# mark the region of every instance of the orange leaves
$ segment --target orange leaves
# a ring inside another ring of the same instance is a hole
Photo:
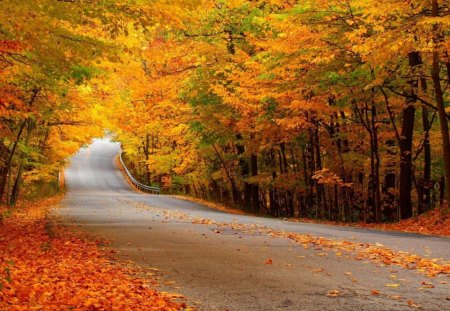
[[[446,214],[445,210],[439,209],[435,209],[417,217],[401,221],[401,222],[393,224],[385,224],[373,225],[371,226],[389,230],[393,230],[409,232],[416,232],[426,234],[441,235],[450,236],[450,214]]]
[[[283,237],[288,238],[302,245],[307,249],[311,245],[320,246],[324,248],[350,252],[357,252],[355,259],[360,260],[365,259],[369,259],[376,264],[391,265],[401,266],[402,267],[409,270],[414,269],[428,276],[433,277],[439,274],[450,274],[450,263],[440,261],[426,258],[404,252],[396,252],[388,248],[380,246],[368,244],[363,244],[346,241],[336,241],[320,237],[316,237],[303,234],[279,232],[269,230],[269,234],[275,237]],[[390,284],[389,287],[395,287],[400,286],[397,284]],[[327,253],[318,253],[317,256],[323,256]]]
[[[341,178],[336,174],[332,172],[329,169],[325,168],[319,171],[316,171],[312,177],[314,179],[320,184],[325,184],[343,186],[344,184]]]
[[[433,283],[424,281],[422,282],[421,283],[422,288],[434,288],[435,286]]]
[[[408,300],[408,302],[407,302],[410,307],[417,308],[421,308],[421,305],[420,305],[416,303],[412,300]]]
[[[272,259],[270,258],[266,260],[265,264],[272,265],[273,263]]]
[[[4,220],[0,228],[0,309],[33,310],[59,310],[63,308],[82,310],[94,310],[103,309],[126,310],[148,309],[155,310],[179,310],[182,306],[171,301],[177,296],[164,295],[147,287],[147,281],[133,276],[132,271],[111,263],[105,252],[99,249],[95,242],[84,240],[63,228],[55,227],[49,224],[45,218],[45,210],[37,206],[33,206]]]
[[[331,297],[337,297],[341,295],[341,292],[338,290],[333,290],[329,292],[326,295],[326,296]]]

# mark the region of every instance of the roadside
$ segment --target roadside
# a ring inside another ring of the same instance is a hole
[[[161,310],[188,310],[180,295],[159,292],[153,289],[157,282],[147,273],[144,278],[143,272],[133,268],[125,267],[124,263],[114,258],[114,251],[107,248],[102,241],[93,241],[69,230],[50,217],[50,210],[61,200],[62,196],[57,196],[18,208],[13,214],[0,210],[3,218],[0,224],[0,310],[51,310],[72,309],[95,310],[99,309],[132,310],[142,309]]]
[[[439,236],[450,237],[450,213],[448,207],[444,206],[443,208],[437,208],[429,211],[421,215],[395,223],[378,223],[351,222],[347,222],[327,221],[309,218],[293,218],[283,219],[292,222],[320,224],[335,226],[362,228],[367,228],[386,231],[390,231],[414,233]],[[216,210],[236,215],[259,216],[254,214],[216,202],[209,200],[187,195],[168,195],[171,197],[192,202],[203,205]],[[124,177],[124,179],[131,188],[138,192],[142,192],[129,181],[117,155],[114,160]]]
[[[416,233],[420,234],[442,236],[450,237],[450,213],[446,207],[431,210],[421,215],[395,223],[382,223],[378,224],[374,223],[367,224],[362,222],[346,222],[326,221],[309,218],[284,218],[282,219],[291,222],[321,224],[335,226],[362,228],[367,228],[386,231],[390,231]],[[256,216],[256,215],[215,202],[191,196],[181,195],[170,195],[171,197],[201,204],[220,211],[238,215],[251,215]]]

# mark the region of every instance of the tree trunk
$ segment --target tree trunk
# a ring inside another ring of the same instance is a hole
[[[233,203],[236,204],[241,204],[240,196],[235,182],[232,176],[230,171],[215,144],[213,144],[213,147],[226,173],[228,179],[230,183],[232,191],[232,195]],[[196,191],[194,187],[195,193]]]
[[[2,180],[0,183],[0,202],[4,195],[6,186],[8,182],[7,182],[9,178],[8,176],[11,170],[13,158],[22,134],[26,124],[27,120],[24,120],[21,125],[15,141],[14,142],[12,149],[10,152],[9,156],[3,171],[2,174]],[[10,191],[6,188],[6,192]]]
[[[435,49],[433,52],[432,73],[432,77],[439,117],[440,121],[441,133],[443,145],[443,152],[444,158],[446,186],[446,199],[449,204],[450,202],[450,139],[448,122],[446,113],[442,87],[440,80],[440,65],[439,52]],[[438,0],[432,0],[432,16],[438,16],[439,10]],[[437,31],[437,27],[434,27],[435,35],[435,41],[439,41],[440,34],[436,33]]]
[[[146,160],[145,165],[146,179],[146,183],[149,185],[151,185],[151,176],[150,171],[148,165],[149,158],[150,152],[149,148],[150,146],[150,139],[149,134],[146,134],[146,140],[144,144],[144,148],[145,160]]]
[[[259,194],[259,188],[258,184],[254,180],[251,186],[251,197],[252,211],[256,213],[259,212],[260,205]],[[251,170],[251,174],[253,177],[258,175],[258,159],[256,154],[252,154],[251,157],[250,162]]]
[[[17,202],[19,195],[19,194],[23,179],[23,174],[25,162],[27,158],[27,154],[24,152],[22,152],[20,159],[19,167],[18,171],[13,187],[11,194],[10,203],[9,201],[10,206],[15,206]],[[25,147],[28,148],[30,143],[31,135],[32,132],[34,128],[34,122],[31,118],[27,118],[27,135],[25,139]]]
[[[424,105],[422,108],[422,118],[423,128],[425,135],[423,144],[424,152],[424,166],[423,177],[426,181],[431,179],[431,149],[430,140],[428,132],[430,127],[430,122],[428,116],[428,110]],[[428,209],[431,201],[430,193],[430,189],[427,187],[422,189],[422,197],[418,199],[420,200],[419,205],[419,214],[422,213]]]
[[[409,83],[411,85],[406,103],[406,106],[403,110],[402,126],[399,145],[400,145],[400,176],[399,197],[400,215],[401,219],[406,219],[413,216],[413,212],[411,196],[412,186],[412,151],[413,137],[415,113],[416,109],[415,107],[418,84],[418,79],[413,75]],[[409,65],[412,70],[422,63],[420,57],[419,52],[413,52],[409,54]]]
[[[411,199],[412,183],[412,144],[414,124],[415,108],[413,104],[409,104],[407,108],[403,110],[403,115],[401,136],[400,145],[400,176],[399,197],[400,213],[401,219],[406,219],[412,217],[412,203]]]
[[[2,199],[5,192],[5,188],[6,188],[7,196],[6,203],[8,199],[9,187],[9,175],[11,170],[12,164],[13,159],[19,142],[21,138],[21,136],[26,125],[27,125],[28,119],[25,119],[20,126],[16,139],[14,143],[7,162],[3,172],[2,173],[2,180],[0,183],[0,203]],[[39,92],[40,92],[40,88],[35,88],[33,91],[31,98],[28,104],[29,108],[30,106],[30,109],[36,99]]]
[[[374,103],[372,103],[371,122],[373,140],[372,149],[374,163],[373,164],[373,181],[372,179],[373,187],[374,204],[375,218],[375,222],[379,223],[382,221],[381,212],[381,203],[380,180],[380,161],[378,141],[378,129],[376,125],[376,119],[377,113],[376,108]]]

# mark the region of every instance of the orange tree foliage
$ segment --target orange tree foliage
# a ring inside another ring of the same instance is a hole
[[[39,0],[37,1],[2,1],[0,8],[0,201],[13,205],[17,202],[19,191],[23,182],[30,184],[35,181],[53,181],[67,158],[93,137],[102,135],[102,117],[99,113],[98,103],[90,91],[87,81],[101,73],[96,67],[97,63],[104,59],[113,61],[122,50],[114,42],[114,38],[126,32],[128,27],[141,28],[151,23],[146,16],[140,16],[138,21],[136,11],[125,2],[107,1],[100,4],[96,1],[57,1]],[[141,6],[139,13],[144,12],[145,7]]]
[[[60,310],[64,308],[80,310],[134,310],[138,309],[155,310],[180,310],[183,305],[175,303],[169,295],[165,295],[149,288],[147,283],[153,280],[146,280],[136,277],[134,272],[115,263],[111,262],[110,254],[106,251],[99,249],[96,242],[82,239],[77,235],[62,228],[52,226],[51,221],[47,218],[49,204],[54,204],[55,198],[24,208],[9,217],[4,218],[0,227],[0,310]]]
[[[445,111],[450,65],[448,53],[449,6],[441,1],[309,1],[237,1],[203,1],[187,6],[181,1],[174,4],[173,14],[167,22],[153,25],[139,50],[139,57],[129,62],[114,81],[120,81],[122,98],[115,100],[110,127],[115,130],[139,176],[147,183],[158,183],[170,176],[172,191],[184,192],[236,205],[246,210],[280,216],[314,217],[333,220],[377,222],[410,217],[440,204],[440,193],[423,184],[433,182],[433,187],[449,170],[447,142],[449,114]]]
[[[246,0],[148,1],[57,1],[40,0],[15,3],[7,1],[0,11],[2,17],[0,44],[0,119],[1,198],[14,204],[21,182],[53,177],[67,156],[106,126],[123,144],[127,160],[137,176],[145,183],[162,184],[172,192],[183,192],[221,201],[249,211],[281,216],[311,217],[332,220],[376,222],[397,220],[421,213],[442,203],[439,191],[433,189],[443,174],[450,185],[450,146],[448,135],[448,88],[450,67],[448,30],[450,9],[447,2],[435,0],[425,1],[310,1]]]

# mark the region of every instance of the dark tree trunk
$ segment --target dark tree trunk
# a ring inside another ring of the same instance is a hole
[[[403,109],[402,116],[402,125],[399,144],[400,150],[400,172],[399,199],[400,215],[401,219],[406,219],[413,216],[413,210],[411,197],[413,172],[412,161],[412,150],[414,126],[415,114],[416,109],[415,105],[417,98],[418,79],[414,71],[418,65],[422,64],[419,52],[413,52],[409,54],[409,63],[412,73],[412,77],[409,82],[410,89],[407,95],[406,107]]]
[[[26,158],[27,160],[27,154],[24,152],[22,152],[19,163],[19,166],[17,174],[12,190],[11,194],[10,203],[9,201],[10,206],[15,206],[17,202],[19,195],[23,179],[23,174]],[[32,132],[34,128],[34,122],[31,118],[27,118],[27,135],[25,139],[25,147],[28,148],[30,143],[31,135]]]
[[[431,179],[431,149],[430,140],[428,132],[431,125],[428,116],[428,110],[424,105],[422,108],[422,118],[423,128],[425,135],[423,144],[424,156],[424,166],[423,177],[426,181]],[[421,196],[419,199],[419,208],[418,213],[420,214],[429,209],[431,200],[429,187],[422,187],[421,192]]]
[[[440,79],[440,62],[439,53],[436,49],[433,53],[432,72],[432,77],[439,117],[440,121],[442,141],[443,154],[444,158],[445,172],[446,186],[446,198],[448,203],[450,203],[450,139],[448,121],[445,109],[444,95],[443,92]],[[432,0],[432,16],[439,16],[439,5],[437,0]],[[438,26],[433,27],[434,33],[435,41],[436,45],[440,39],[441,35],[438,31]]]
[[[252,211],[257,213],[258,212],[259,212],[260,205],[259,194],[259,188],[258,183],[254,181],[251,185],[251,197]],[[256,154],[252,154],[251,157],[250,161],[251,167],[251,175],[254,177],[258,175],[258,159]]]
[[[372,103],[371,122],[373,141],[372,147],[373,161],[374,159],[373,166],[373,179],[372,181],[374,202],[375,220],[378,224],[382,221],[381,212],[381,204],[380,181],[380,161],[378,139],[378,129],[376,125],[376,119],[377,115],[376,108],[374,103]]]
[[[407,108],[403,110],[402,130],[400,139],[400,171],[399,202],[401,219],[406,219],[412,217],[412,203],[411,199],[412,183],[412,144],[415,112],[415,108],[413,104],[409,104]]]

